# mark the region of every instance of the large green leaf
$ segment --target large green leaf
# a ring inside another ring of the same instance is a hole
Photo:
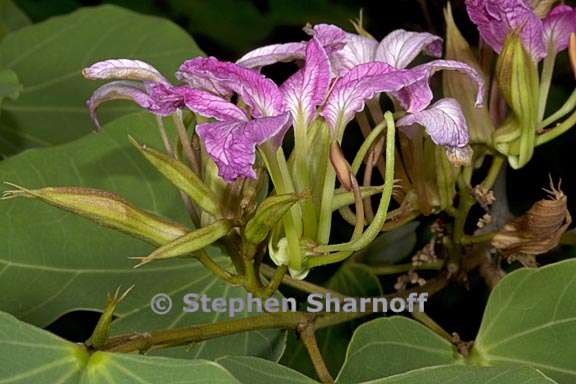
[[[31,22],[27,15],[20,10],[12,0],[0,0],[0,40],[2,40],[7,34],[11,32],[19,29],[30,24]]]
[[[369,268],[363,265],[355,263],[345,263],[329,280],[326,286],[335,291],[353,297],[366,297],[381,296],[382,290],[378,278],[370,272]],[[324,359],[331,373],[336,376],[345,358],[347,347],[358,322],[348,322],[316,331],[317,340]],[[297,339],[295,334],[290,334],[287,347],[281,362],[309,376],[315,376],[315,371],[308,354],[301,342]]]
[[[19,321],[10,315],[0,311],[0,383],[42,384],[47,383],[72,384],[125,383],[157,383],[161,382],[178,383],[218,383],[225,384],[239,383],[229,372],[215,363],[203,360],[185,360],[101,352],[89,354],[83,346],[68,342],[40,329]]]
[[[496,287],[490,296],[477,339],[474,345],[472,359],[484,364],[518,363],[535,367],[560,383],[576,383],[576,260],[572,259],[537,269],[520,269],[505,277]]]
[[[223,366],[237,378],[242,384],[267,384],[271,383],[278,384],[311,384],[316,382],[308,377],[298,372],[279,364],[274,363],[268,360],[253,357],[237,356],[217,359],[217,363]]]
[[[0,144],[0,152],[14,154],[23,148],[68,142],[90,132],[94,127],[85,106],[85,101],[99,84],[82,78],[81,69],[97,61],[112,58],[137,58],[151,63],[170,78],[184,59],[202,54],[192,38],[170,21],[154,17],[141,15],[118,7],[107,5],[93,8],[84,8],[65,16],[59,16],[12,33],[0,43],[0,68],[14,69],[24,88],[17,100],[3,102],[0,123],[0,136],[5,137]],[[134,108],[125,101],[104,106],[98,114],[103,122],[108,121]]]
[[[337,381],[341,383],[351,384],[390,376],[425,367],[456,363],[461,360],[455,349],[450,343],[419,323],[403,317],[394,317],[376,319],[362,325],[355,331],[349,346],[345,362],[339,375]]]
[[[217,279],[193,259],[168,260],[133,269],[134,262],[127,257],[147,255],[153,249],[149,244],[109,229],[102,228],[89,221],[34,200],[18,199],[0,202],[0,292],[0,309],[10,312],[25,321],[41,326],[45,326],[64,313],[81,308],[96,309],[104,307],[105,294],[121,286],[125,288],[135,284],[134,290],[118,308],[119,319],[113,324],[116,332],[142,331],[211,322],[228,317],[221,313],[193,313],[185,315],[181,310],[182,296],[187,292],[205,293],[210,297],[225,297],[245,295],[243,289],[229,286]],[[178,192],[155,171],[128,141],[129,134],[144,144],[161,147],[153,116],[143,113],[126,116],[105,126],[103,131],[61,146],[26,151],[0,163],[0,179],[28,187],[57,186],[89,186],[118,193],[138,206],[186,223],[187,219]],[[285,340],[279,331],[267,330],[235,335],[196,344],[185,354],[192,357],[212,358],[230,354],[256,355],[274,359],[280,354]],[[162,316],[153,313],[148,303],[156,293],[166,293],[172,297],[175,306],[169,314]],[[215,248],[209,251],[221,264],[229,262]]]
[[[370,381],[370,384],[437,384],[442,383],[477,384],[554,384],[555,382],[535,369],[527,367],[508,367],[504,368],[488,367],[483,367],[457,366],[452,365],[450,366],[441,366],[424,368],[378,380]]]

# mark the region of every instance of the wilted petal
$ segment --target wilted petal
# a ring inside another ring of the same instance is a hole
[[[112,100],[130,100],[136,103],[143,108],[148,109],[155,109],[154,101],[139,85],[138,83],[131,81],[114,81],[100,87],[95,91],[87,102],[87,104],[92,119],[99,130],[101,127],[96,114],[96,109],[104,102]]]
[[[430,78],[439,70],[455,70],[463,73],[469,76],[477,85],[476,106],[483,105],[484,85],[482,77],[475,69],[468,65],[457,61],[447,60],[435,60],[409,69],[416,81],[397,92],[392,92],[392,94],[400,103],[405,110],[409,112],[417,112],[426,108],[433,99],[433,95],[429,85]]]
[[[425,33],[412,32],[401,29],[389,33],[380,43],[376,49],[375,58],[378,61],[383,61],[392,66],[398,68],[405,68],[423,51],[429,55],[437,58],[442,56],[442,38],[429,33]]]
[[[140,60],[120,59],[112,59],[95,63],[89,67],[83,69],[82,73],[85,78],[92,80],[107,79],[130,80],[150,81],[160,83],[168,83],[166,79],[152,66]]]
[[[374,61],[376,49],[379,43],[374,39],[369,37],[348,33],[346,36],[346,45],[339,51],[334,54],[334,64],[336,72],[342,75],[357,65],[368,63]]]
[[[423,126],[435,144],[450,147],[463,147],[469,144],[469,136],[464,115],[456,99],[446,98],[440,100],[429,108],[403,117],[397,123],[398,126],[410,126],[414,124],[419,124]]]
[[[304,58],[306,43],[302,42],[293,42],[295,43],[277,44],[271,45],[259,48],[247,53],[235,63],[247,68],[259,68],[279,62],[290,62],[295,60]]]
[[[481,36],[496,52],[500,53],[506,37],[509,32],[520,29],[521,31],[520,35],[525,48],[531,53],[534,58],[539,59],[546,55],[546,50],[543,38],[543,23],[534,13],[525,0],[466,0],[467,10],[471,20],[477,25]]]
[[[568,47],[569,39],[571,33],[576,32],[576,9],[567,5],[558,5],[548,14],[544,20],[544,36],[546,44],[552,41],[554,44],[556,52],[560,52]]]
[[[179,87],[174,91],[183,98],[183,103],[192,111],[206,117],[211,117],[221,121],[232,120],[247,120],[247,117],[243,110],[227,100],[221,97],[205,91],[186,87]]]
[[[254,117],[273,116],[283,112],[285,108],[282,94],[274,82],[257,72],[233,63],[220,61],[212,57],[207,58],[194,58],[183,63],[176,75],[178,79],[185,81],[192,85],[208,91],[216,91],[221,95],[236,93],[241,97],[242,101],[249,106]],[[210,85],[205,87],[202,85]]]
[[[272,138],[283,134],[290,120],[290,116],[287,112],[278,116],[261,118],[248,121],[228,121],[198,124],[197,133],[203,142],[208,153],[218,167],[220,176],[230,182],[242,176],[253,178],[257,177],[252,167],[255,161],[256,145],[261,144]]]
[[[317,107],[324,101],[330,82],[330,64],[327,54],[316,38],[314,36],[306,45],[305,63],[304,67],[293,75],[282,85],[281,89],[284,95],[287,106],[296,120],[299,114],[303,113],[304,120],[308,123],[313,119]]]

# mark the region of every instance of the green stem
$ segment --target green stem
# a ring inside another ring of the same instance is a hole
[[[314,329],[313,325],[309,325],[302,327],[299,332],[300,338],[306,349],[312,362],[315,369],[317,375],[321,382],[327,384],[333,384],[334,380],[329,372],[321,353],[315,336]]]
[[[547,101],[551,84],[556,58],[556,54],[554,44],[551,40],[548,49],[548,53],[545,58],[543,62],[540,84],[539,94],[538,117],[539,122],[543,120],[545,113]]]
[[[482,234],[472,236],[464,235],[461,239],[461,244],[467,245],[472,244],[485,243],[489,242],[493,239],[496,234],[496,232],[490,232]]]
[[[542,134],[537,137],[536,142],[536,146],[539,146],[548,142],[552,140],[566,132],[574,126],[576,125],[576,110],[570,117],[563,122],[559,124],[555,127],[546,131]]]
[[[386,151],[386,167],[384,188],[378,209],[373,221],[366,229],[360,238],[356,240],[341,244],[323,245],[316,246],[315,251],[322,253],[326,253],[342,251],[346,252],[355,251],[365,247],[374,240],[374,239],[380,232],[386,220],[389,204],[391,199],[394,186],[394,168],[395,134],[395,126],[392,113],[386,112],[385,117],[387,124]],[[308,266],[314,266],[327,264],[331,255],[312,256],[308,261]]]
[[[288,270],[288,267],[284,265],[280,266],[272,273],[270,282],[268,284],[265,288],[263,292],[263,297],[269,297],[273,295],[276,291],[283,280]]]
[[[183,121],[182,113],[178,109],[175,114],[171,115],[176,126],[178,135],[185,155],[191,168],[195,174],[200,175],[200,167],[197,160],[196,156],[193,151],[189,135]]]
[[[505,161],[504,157],[498,155],[494,155],[491,165],[486,177],[481,184],[484,189],[489,190],[493,187],[496,180]]]
[[[384,121],[380,123],[372,130],[358,150],[356,155],[351,166],[352,172],[355,174],[357,174],[363,161],[371,147],[378,137],[384,130],[386,127],[386,122]]]
[[[233,285],[242,285],[244,282],[244,277],[242,276],[233,274],[225,270],[221,267],[209,257],[205,250],[200,250],[195,254],[195,258],[206,268],[212,272],[216,276]]]
[[[372,273],[378,275],[390,275],[395,274],[402,273],[414,270],[441,270],[444,265],[444,260],[438,260],[436,261],[419,265],[415,265],[411,263],[405,264],[394,265],[376,266],[370,268]]]
[[[538,129],[541,130],[547,127],[568,114],[576,107],[576,90],[574,90],[570,96],[563,105],[563,106],[543,121],[539,124]]]

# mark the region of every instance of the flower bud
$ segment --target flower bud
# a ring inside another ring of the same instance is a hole
[[[4,192],[3,199],[7,199],[21,196],[31,198],[37,198],[49,204],[72,212],[92,220],[102,225],[116,229],[156,244],[163,244],[185,235],[189,231],[183,226],[139,209],[116,194],[95,189],[72,187],[65,187],[57,188],[51,187],[33,190],[29,190],[20,186],[9,184],[18,190]]]
[[[138,143],[132,138],[130,138],[131,143],[139,150],[150,163],[179,189],[186,193],[192,201],[205,211],[210,213],[215,216],[220,216],[220,208],[218,204],[212,197],[212,192],[192,170],[182,162],[154,149]]]
[[[248,221],[244,230],[244,236],[247,241],[252,244],[260,244],[265,240],[274,225],[277,224],[293,205],[304,197],[300,194],[290,193],[292,194],[283,194],[269,197],[260,204],[253,217]]]
[[[329,157],[338,179],[344,188],[349,191],[352,191],[353,187],[352,176],[352,171],[350,166],[344,155],[340,146],[337,142],[332,142],[330,146],[330,153]]]
[[[512,110],[512,114],[501,129],[497,131],[495,136],[496,146],[500,151],[507,155],[511,166],[515,169],[521,168],[529,161],[533,154],[535,143],[538,118],[538,104],[539,92],[537,64],[523,46],[518,32],[512,32],[507,37],[497,62],[496,75],[499,87],[504,98]]]
[[[474,82],[467,76],[457,71],[447,71],[442,75],[444,96],[456,99],[460,105],[465,116],[470,134],[471,141],[474,143],[490,143],[492,134],[495,129],[486,106],[476,106],[476,88]],[[444,14],[446,25],[446,59],[459,61],[467,64],[482,74],[481,68],[468,43],[462,35],[454,21],[450,4],[444,9]]]
[[[232,227],[230,221],[226,220],[219,220],[207,226],[190,232],[182,236],[171,242],[164,245],[145,257],[135,258],[141,261],[134,267],[138,267],[154,260],[171,258],[181,256],[192,253],[208,246],[226,235]]]

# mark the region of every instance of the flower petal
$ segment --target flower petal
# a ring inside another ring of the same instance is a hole
[[[107,101],[114,100],[130,100],[136,103],[146,109],[154,109],[155,105],[153,100],[139,85],[139,83],[132,81],[114,81],[97,88],[90,98],[87,103],[91,118],[99,130],[101,127],[96,114],[96,109],[102,104]]]
[[[259,68],[279,62],[290,62],[295,60],[304,58],[306,43],[302,42],[295,42],[291,43],[270,45],[259,48],[249,52],[235,62],[237,64],[247,68]]]
[[[374,61],[376,49],[379,43],[373,38],[349,33],[346,36],[346,45],[339,51],[334,54],[335,69],[338,74],[342,75],[357,65],[368,63]]]
[[[221,121],[232,120],[247,120],[247,117],[243,110],[238,107],[234,104],[223,98],[206,91],[195,89],[186,86],[176,88],[175,91],[183,100],[184,104],[192,111],[206,117],[211,117]]]
[[[293,118],[297,119],[299,114],[303,114],[304,121],[308,123],[313,119],[316,112],[316,108],[323,102],[329,87],[330,79],[330,64],[327,54],[317,39],[313,37],[306,46],[305,63],[304,67],[289,78],[281,87],[288,108],[292,113]]]
[[[397,126],[410,126],[418,123],[424,127],[434,143],[449,147],[465,147],[469,141],[469,135],[464,115],[459,104],[455,99],[447,98],[440,100],[427,109],[422,111],[407,115],[397,121]]]
[[[546,16],[543,22],[544,24],[544,38],[547,45],[551,40],[554,44],[556,52],[562,51],[568,47],[569,39],[571,33],[576,32],[576,9],[567,5],[558,5]]]
[[[400,103],[407,112],[417,112],[423,110],[431,103],[433,96],[429,83],[431,77],[439,70],[454,70],[462,72],[466,74],[477,83],[478,88],[476,99],[476,105],[479,106],[483,104],[484,88],[484,81],[478,72],[470,66],[461,62],[449,60],[435,60],[409,69],[415,79],[410,85],[396,92],[391,93]]]
[[[130,80],[150,81],[160,83],[168,83],[168,81],[152,66],[140,60],[120,59],[112,59],[95,63],[89,67],[83,69],[82,73],[85,78],[92,80],[107,79]]]
[[[233,63],[220,61],[212,57],[207,58],[194,58],[183,63],[175,76],[179,79],[187,82],[194,87],[198,87],[207,91],[214,91],[222,96],[237,93],[245,103],[249,106],[254,117],[274,116],[285,111],[285,107],[282,94],[274,82],[257,72]]]
[[[442,38],[428,33],[421,33],[408,31],[401,29],[389,33],[379,44],[375,52],[375,60],[379,61],[383,61],[396,68],[406,68],[419,54],[423,50],[429,55],[437,58],[442,56]]]
[[[356,66],[335,82],[321,114],[327,121],[330,127],[334,130],[346,125],[353,118],[355,113],[361,111],[364,107],[365,100],[372,99],[377,93],[384,92],[397,91],[408,85],[418,80],[407,70],[396,70],[388,64],[381,62],[372,62]]]
[[[324,24],[318,24],[311,28],[307,27],[303,30],[312,36],[316,37],[321,45],[325,50],[329,56],[334,53],[344,48],[346,43],[346,39],[347,33],[338,27],[334,25]]]
[[[521,29],[520,36],[525,47],[532,55],[536,60],[546,56],[546,49],[543,38],[543,23],[534,13],[525,0],[466,0],[467,11],[473,23],[477,25],[481,36],[496,52],[500,53],[506,37],[509,32],[517,29]]]
[[[198,124],[197,133],[203,142],[208,153],[219,169],[219,175],[228,182],[231,182],[242,176],[253,178],[257,177],[252,167],[255,161],[256,145],[261,144],[272,138],[283,134],[290,120],[290,116],[287,112],[278,116],[261,118],[248,121],[228,121]]]

